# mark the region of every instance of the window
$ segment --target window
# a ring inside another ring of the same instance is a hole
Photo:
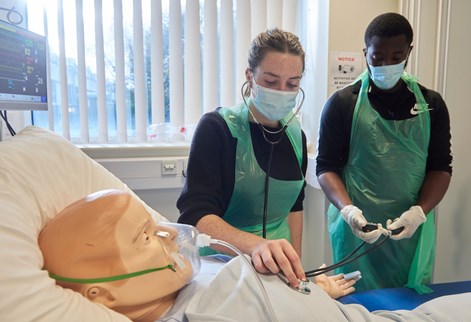
[[[261,31],[276,26],[296,33],[308,19],[308,14],[298,15],[309,7],[309,1],[283,0],[80,0],[73,1],[57,0],[43,1],[27,0],[28,29],[47,36],[49,41],[49,111],[33,111],[33,124],[56,131],[75,143],[108,143],[147,142],[154,123],[174,131],[195,125],[203,113],[213,110],[216,106],[230,106],[240,101],[240,87],[244,81],[248,47],[253,37]]]

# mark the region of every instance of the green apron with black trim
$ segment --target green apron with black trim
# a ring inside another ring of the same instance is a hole
[[[385,227],[387,219],[395,219],[417,202],[419,191],[424,180],[430,135],[430,117],[427,105],[415,78],[404,72],[402,78],[416,97],[418,116],[403,120],[384,120],[371,105],[368,99],[369,79],[367,70],[359,76],[362,83],[353,116],[351,133],[349,157],[346,165],[342,171],[342,178],[353,204],[362,210],[367,222],[380,223]],[[426,222],[420,226],[411,238],[399,240],[389,240],[370,253],[336,270],[336,273],[360,270],[363,278],[354,286],[358,290],[407,286],[415,289],[420,293],[428,292],[428,288],[423,284],[431,281],[434,258],[435,232],[433,213],[428,213]],[[332,243],[334,264],[341,260],[362,243],[361,239],[353,235],[349,226],[343,219],[338,209],[331,204],[328,211],[328,228]],[[371,245],[365,245],[362,250],[366,250]]]
[[[266,172],[260,168],[254,153],[248,117],[248,110],[244,103],[231,108],[220,108],[219,112],[226,122],[233,137],[237,139],[237,144],[235,168],[235,183],[230,202],[223,218],[227,223],[243,231],[262,236],[263,232],[263,215]],[[299,169],[292,169],[300,172],[302,176],[301,180],[286,181],[269,178],[269,189],[267,210],[266,239],[291,239],[289,227],[286,219],[298,197],[304,183],[304,179],[301,169],[303,148],[302,147],[302,134],[299,120],[295,117],[285,131],[290,141],[299,164]],[[207,255],[217,253],[209,248],[201,248],[200,255]],[[293,114],[291,113],[280,121],[283,126]]]

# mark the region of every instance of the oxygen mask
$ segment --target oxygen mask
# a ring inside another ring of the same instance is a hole
[[[172,264],[178,276],[187,283],[191,281],[199,272],[201,265],[197,242],[199,234],[198,230],[194,227],[189,225],[166,222],[158,222],[156,234],[158,236],[164,250],[168,259]]]

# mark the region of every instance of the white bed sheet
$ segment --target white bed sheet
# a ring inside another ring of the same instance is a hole
[[[268,295],[276,317],[278,321],[364,321],[381,322],[385,321],[444,322],[459,322],[471,321],[471,293],[466,293],[438,298],[426,303],[411,311],[382,311],[370,312],[365,308],[356,304],[343,304],[330,298],[321,288],[311,283],[311,295],[305,295],[293,290],[281,282],[276,275],[259,275]],[[176,306],[158,321],[199,321],[203,322],[216,321],[268,321],[267,304],[253,275],[246,264],[238,257],[226,264],[211,262],[208,270],[208,259],[204,259],[202,265],[203,270],[199,277],[187,288],[182,291],[178,297]]]

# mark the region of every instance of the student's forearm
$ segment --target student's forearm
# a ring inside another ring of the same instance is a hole
[[[419,198],[416,205],[420,205],[425,214],[437,206],[444,196],[448,188],[449,184],[451,180],[451,176],[448,172],[444,171],[429,171],[426,175],[419,194]]]
[[[301,259],[302,247],[302,243],[303,221],[303,211],[295,211],[297,212],[292,212],[288,215],[287,219],[290,230],[291,238],[291,243],[293,247],[298,254],[298,255]]]
[[[246,254],[251,255],[254,249],[263,239],[263,238],[250,233],[245,232],[234,227],[226,222],[221,218],[219,216],[210,214],[203,217],[197,223],[196,227],[200,232],[208,235],[212,238],[224,241],[234,246],[242,252]],[[219,251],[230,254],[235,255],[235,253],[226,247],[218,245],[211,245],[211,247]]]
[[[353,203],[350,198],[343,182],[341,178],[337,173],[331,172],[326,172],[318,175],[318,180],[321,187],[326,196],[331,203],[340,210],[344,207]]]

